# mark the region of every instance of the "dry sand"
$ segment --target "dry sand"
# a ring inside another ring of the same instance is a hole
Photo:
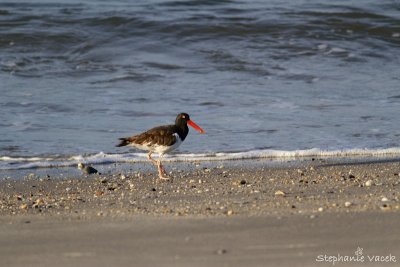
[[[0,252],[1,266],[333,266],[333,262],[316,262],[317,257],[330,256],[354,256],[358,247],[363,250],[364,262],[336,262],[334,266],[398,266],[400,262],[400,161],[367,163],[335,163],[317,160],[290,166],[267,167],[263,162],[235,166],[224,163],[190,165],[172,172],[174,179],[167,182],[158,180],[154,171],[126,171],[103,175],[95,175],[66,178],[32,174],[20,179],[4,178],[0,183]],[[370,260],[373,255],[382,257]]]

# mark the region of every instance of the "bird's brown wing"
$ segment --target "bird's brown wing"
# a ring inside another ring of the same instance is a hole
[[[131,144],[135,144],[144,145],[142,144],[150,145],[154,145],[169,146],[173,145],[176,141],[176,137],[175,132],[174,125],[169,125],[165,126],[161,126],[153,128],[141,134],[130,137],[124,138],[120,138],[121,142],[118,146],[125,146]]]

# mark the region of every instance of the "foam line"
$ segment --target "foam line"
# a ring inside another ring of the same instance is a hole
[[[386,157],[400,156],[400,147],[382,149],[358,149],[336,150],[322,150],[317,148],[304,150],[282,151],[284,150],[255,150],[243,152],[230,152],[187,154],[179,154],[167,155],[163,158],[165,162],[186,162],[209,161],[242,160],[240,159],[267,159],[276,160],[299,159],[307,157],[322,157],[326,158],[347,157],[365,157],[369,156]],[[130,163],[147,162],[146,153],[137,153],[109,154],[101,152],[93,155],[79,155],[66,158],[54,157],[56,158],[46,157],[8,157],[6,156],[0,157],[0,170],[42,168],[65,167],[76,165],[81,162],[88,164]]]

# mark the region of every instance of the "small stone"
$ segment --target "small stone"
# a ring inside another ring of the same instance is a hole
[[[283,191],[279,190],[278,190],[273,194],[276,196],[280,196],[284,197],[286,195]]]
[[[323,207],[319,207],[318,210],[318,212],[323,212],[324,211]]]
[[[104,195],[104,192],[102,191],[96,191],[95,194],[95,196],[99,197],[100,196]]]
[[[382,197],[381,201],[383,202],[387,202],[390,200],[386,197]]]
[[[227,250],[225,249],[219,249],[215,252],[219,255],[222,255],[227,253]]]
[[[118,191],[118,189],[119,185],[116,183],[111,183],[113,184],[109,184],[107,188],[109,191]]]
[[[349,179],[354,179],[356,177],[352,174],[349,174]]]
[[[28,207],[28,206],[25,202],[25,204],[20,205],[20,209],[27,209]]]
[[[369,180],[365,182],[365,186],[368,187],[372,186],[373,185],[373,181],[371,180]]]
[[[247,183],[246,180],[241,180],[240,183],[241,185],[245,185]]]
[[[36,206],[37,205],[39,205],[44,204],[44,203],[43,199],[39,198],[35,201]]]
[[[228,217],[229,216],[233,215],[233,210],[228,210],[227,213]]]
[[[126,176],[122,174],[120,177],[121,180],[125,180],[126,178]]]
[[[344,203],[345,207],[349,207],[353,204],[351,202],[347,201]]]

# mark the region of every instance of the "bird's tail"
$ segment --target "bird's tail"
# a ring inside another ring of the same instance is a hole
[[[129,145],[131,142],[129,138],[119,138],[120,142],[120,143],[116,145],[116,147],[120,147]]]

